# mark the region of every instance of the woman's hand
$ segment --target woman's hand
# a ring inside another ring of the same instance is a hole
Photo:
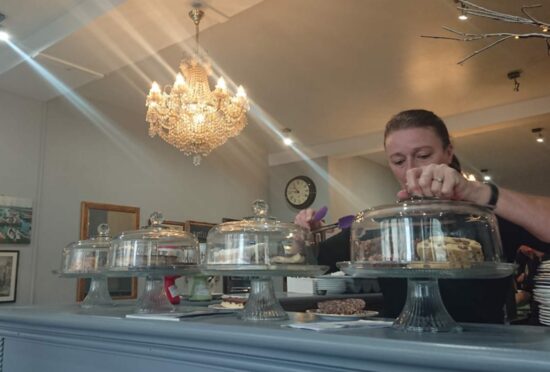
[[[431,164],[423,167],[409,169],[406,174],[406,189],[399,191],[397,195],[399,199],[403,199],[413,196],[419,196],[438,197],[443,199],[462,200],[470,201],[479,204],[486,204],[489,200],[491,192],[489,186],[479,182],[473,181],[469,181],[465,178],[459,172],[445,164]]]
[[[322,226],[322,222],[313,220],[314,214],[315,216],[316,211],[308,208],[300,211],[295,218],[294,223],[302,227],[308,231],[317,230]]]

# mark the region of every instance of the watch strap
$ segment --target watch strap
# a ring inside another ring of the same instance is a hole
[[[490,194],[490,198],[487,204],[492,207],[496,207],[497,201],[498,203],[499,194],[499,190],[497,186],[493,183],[491,182],[489,182],[487,183],[490,188],[491,193]]]

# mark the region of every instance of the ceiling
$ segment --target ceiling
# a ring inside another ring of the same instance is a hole
[[[543,39],[510,40],[492,48],[458,66],[457,61],[487,44],[483,41],[472,43],[424,38],[419,35],[444,35],[443,25],[467,32],[529,32],[529,28],[486,19],[458,20],[454,0],[210,0],[201,2],[207,14],[201,25],[201,45],[213,62],[215,71],[244,86],[253,102],[247,133],[267,143],[273,165],[291,160],[294,156],[281,146],[269,128],[290,128],[300,147],[317,156],[329,155],[341,157],[359,155],[384,163],[380,145],[381,132],[390,115],[407,108],[427,108],[444,117],[451,130],[457,151],[464,164],[473,169],[488,168],[500,184],[548,194],[546,185],[550,184],[550,150],[547,144],[535,144],[531,128],[544,127],[550,142],[550,59]],[[98,101],[105,101],[145,114],[144,99],[152,80],[170,85],[180,59],[192,45],[193,26],[187,15],[192,0],[158,0],[154,2],[142,0],[9,0],[1,3],[0,11],[8,16],[2,24],[14,34],[17,45],[82,97]],[[6,45],[0,47],[0,89],[44,102],[61,94]],[[521,16],[520,7],[534,1],[520,0],[477,0],[478,5]],[[540,19],[550,21],[550,0],[537,0],[543,7],[532,12]],[[522,69],[519,92],[515,92],[507,72]],[[523,179],[530,179],[528,188]]]

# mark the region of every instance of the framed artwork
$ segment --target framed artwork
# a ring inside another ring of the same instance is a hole
[[[4,196],[0,196],[0,244],[30,244],[31,240],[32,212],[32,199]]]
[[[166,225],[172,228],[185,231],[186,223],[184,222],[175,221],[171,220],[164,220],[162,224],[165,225]]]
[[[0,302],[15,302],[16,300],[17,281],[18,261],[19,251],[0,251]]]
[[[189,220],[185,222],[185,231],[191,232],[198,239],[200,243],[205,243],[209,231],[212,227],[216,225],[216,224],[204,222],[194,221]]]
[[[82,201],[81,207],[80,239],[88,239],[97,235],[97,228],[100,224],[105,223],[109,225],[111,237],[115,237],[124,231],[134,230],[139,229],[140,217],[140,209],[137,207],[109,204]],[[113,300],[124,299],[137,299],[138,281],[136,277],[130,278],[108,278],[108,285],[109,291]],[[78,279],[77,286],[77,301],[81,301],[85,298],[89,288],[90,283],[90,279]]]

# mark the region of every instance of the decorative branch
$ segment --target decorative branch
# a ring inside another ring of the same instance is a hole
[[[442,28],[449,32],[461,37],[434,36],[432,35],[420,35],[425,38],[441,39],[470,42],[485,39],[492,39],[496,38],[496,40],[487,45],[482,48],[475,51],[458,62],[458,64],[462,64],[471,58],[511,38],[517,39],[538,38],[545,39],[547,48],[547,54],[550,55],[550,33],[548,33],[550,27],[550,23],[544,22],[537,19],[528,12],[532,9],[542,7],[540,4],[536,5],[526,5],[521,7],[521,11],[526,17],[512,15],[485,8],[466,0],[455,0],[457,7],[464,15],[468,15],[487,18],[498,21],[510,23],[529,25],[538,28],[543,32],[517,33],[504,32],[496,33],[476,33],[478,34],[460,32],[449,27],[443,26]]]

